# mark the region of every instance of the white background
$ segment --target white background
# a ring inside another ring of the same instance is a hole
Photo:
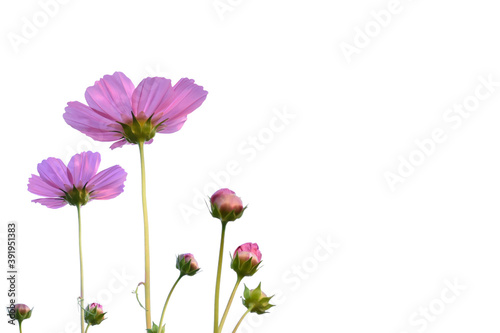
[[[182,130],[172,135],[158,135],[146,151],[148,195],[151,229],[153,318],[157,323],[167,294],[176,277],[175,254],[193,252],[203,270],[199,275],[182,279],[171,300],[166,314],[167,332],[212,332],[213,294],[221,223],[211,217],[200,200],[215,191],[210,173],[215,173],[249,205],[242,219],[228,225],[221,297],[221,313],[236,277],[229,267],[229,253],[243,242],[258,242],[263,254],[263,269],[243,282],[253,289],[261,280],[264,292],[276,295],[276,307],[264,316],[250,315],[240,332],[496,332],[500,327],[498,320],[500,288],[498,225],[500,85],[483,86],[481,79],[500,82],[499,9],[492,0],[458,1],[402,0],[394,5],[389,1],[305,1],[223,0],[219,3],[231,7],[221,14],[211,1],[67,1],[43,10],[48,0],[7,2],[0,4],[1,40],[1,213],[2,271],[6,271],[5,235],[8,221],[18,221],[18,301],[35,307],[32,318],[23,325],[24,333],[77,333],[79,280],[76,208],[69,206],[55,210],[29,202],[37,197],[27,191],[27,182],[39,162],[52,155],[66,162],[77,152],[92,150],[102,153],[101,169],[118,163],[129,173],[124,193],[114,200],[90,202],[82,211],[87,301],[104,302],[109,319],[88,332],[144,332],[144,317],[131,292],[143,277],[143,250],[138,147],[129,146],[111,151],[108,143],[96,142],[68,126],[62,117],[67,101],[84,101],[84,90],[104,75],[122,70],[137,85],[144,77],[193,78],[209,92],[206,102],[190,116]],[[243,311],[239,290],[224,330],[230,332]],[[466,101],[474,111],[461,118],[447,110]],[[238,173],[224,178],[221,173],[232,160],[239,164]],[[389,7],[394,12],[380,25],[373,17]],[[16,332],[4,316],[1,322],[2,332]],[[435,130],[442,132],[440,143],[428,144]],[[4,307],[8,286],[3,277],[0,288]],[[400,177],[391,190],[386,173]],[[358,52],[347,56],[342,52],[348,44]],[[427,156],[414,141],[427,142]],[[411,157],[418,167],[400,165]],[[286,122],[276,119],[276,114],[289,114]],[[451,290],[449,284],[458,284],[466,290]],[[25,27],[34,22],[39,26],[34,32]],[[252,137],[257,137],[258,150],[251,147]],[[369,29],[370,38],[358,32]]]

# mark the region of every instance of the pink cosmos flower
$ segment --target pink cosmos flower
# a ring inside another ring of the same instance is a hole
[[[207,92],[200,86],[194,84],[194,80],[183,78],[172,87],[170,79],[158,77],[148,77],[141,81],[137,87],[122,72],[116,72],[112,75],[106,75],[86,90],[85,98],[88,105],[78,102],[69,102],[63,117],[70,126],[98,141],[116,141],[111,145],[112,149],[128,144],[136,144],[140,142],[151,143],[156,133],[173,133],[181,129],[189,114],[199,107],[206,98]]]
[[[233,259],[234,258],[238,255],[239,261],[242,263],[247,261],[251,259],[252,266],[254,266],[258,264],[261,260],[262,259],[262,255],[257,244],[255,243],[249,243],[251,242],[240,245],[237,249],[236,249],[233,255]]]
[[[105,200],[113,198],[123,192],[124,184],[127,174],[120,166],[116,165],[97,173],[100,162],[100,154],[92,152],[84,152],[79,154],[74,155],[67,166],[59,159],[51,157],[39,163],[37,168],[39,175],[32,175],[28,184],[28,191],[47,198],[31,200],[51,208],[60,208],[67,204],[84,206],[88,201],[95,200]]]

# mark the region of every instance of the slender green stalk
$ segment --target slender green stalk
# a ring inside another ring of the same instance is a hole
[[[135,292],[134,292],[136,296],[137,302],[139,303],[140,307],[144,309],[145,311],[146,309],[142,304],[139,299],[138,289],[140,285],[144,285],[143,281],[142,283],[141,281],[137,286]]]
[[[88,324],[85,330],[85,333],[87,333],[88,330],[90,326],[90,324]]]
[[[146,317],[146,321],[147,329],[151,329],[151,314],[150,285],[150,264],[149,241],[149,234],[148,215],[147,211],[146,190],[146,177],[145,172],[144,149],[144,141],[140,141],[138,145],[140,152],[141,172],[142,194],[143,215],[144,221],[144,233],[145,255],[145,279],[144,283],[145,289],[145,299]]]
[[[224,313],[220,323],[219,326],[219,332],[222,332],[222,329],[227,316],[233,300],[238,287],[240,283],[244,276],[242,276],[238,275],[237,280],[230,297]]]
[[[162,312],[161,317],[159,324],[159,331],[160,333],[162,329],[162,325],[167,305],[171,296],[173,292],[173,291],[180,280],[183,276],[182,274],[181,274],[176,281],[172,287],[169,293],[167,298]]]
[[[19,322],[19,329],[20,333],[22,333],[21,322]]]
[[[81,332],[84,333],[84,282],[83,263],[82,248],[81,215],[80,210],[80,206],[78,203],[77,208],[78,216],[79,246],[80,268],[80,293],[81,293],[80,297],[81,327]]]
[[[235,327],[232,333],[236,333],[237,330],[245,317],[250,311],[250,309],[248,309],[242,316]]]
[[[221,273],[221,269],[223,258],[224,241],[225,233],[227,222],[222,222],[221,240],[220,245],[219,257],[217,274],[215,292],[214,316],[214,333],[219,333],[219,325],[218,327],[219,319],[219,303],[220,285]]]

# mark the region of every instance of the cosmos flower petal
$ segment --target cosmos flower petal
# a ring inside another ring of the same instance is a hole
[[[106,75],[100,80],[95,82],[94,86],[87,88],[85,95],[86,100],[89,106],[103,116],[111,120],[123,122],[127,120],[131,119],[131,113],[132,109],[131,104],[131,97],[134,90],[134,86],[130,79],[120,72],[116,72],[112,75]]]
[[[87,190],[89,191],[91,199],[101,200],[114,198],[123,192],[124,184],[127,174],[120,166],[115,165],[98,173],[88,182],[87,186]]]
[[[132,96],[132,108],[136,116],[140,116],[143,111],[146,119],[155,113],[163,111],[163,110],[159,108],[174,97],[174,90],[169,79],[158,77],[149,77],[141,81]]]
[[[122,139],[114,143],[109,147],[112,149],[119,148],[127,144],[130,144],[126,139],[122,138]]]
[[[121,140],[116,142],[111,145],[110,148],[113,149],[120,148],[124,146],[125,145],[131,145],[133,144],[129,142],[125,139],[123,139]],[[153,141],[153,139],[151,139],[147,141],[146,140],[145,144],[151,144]]]
[[[32,174],[29,180],[28,187],[28,191],[35,194],[47,197],[59,197],[64,195],[64,193],[61,189],[57,188],[42,180],[40,176]]]
[[[258,244],[249,242],[241,245],[236,249],[233,255],[233,257],[235,257],[237,253],[243,252],[247,252],[250,253],[255,256],[258,260],[259,261],[261,261],[262,257],[262,253],[260,252]]]
[[[76,129],[87,135],[97,141],[113,141],[118,140],[122,137],[121,130],[121,126],[117,123],[107,118],[96,112],[89,107],[79,102],[69,102],[65,110],[63,117],[68,124],[75,129]]]
[[[72,176],[75,187],[81,190],[87,183],[97,172],[100,164],[101,158],[99,153],[89,152],[83,152],[73,156],[68,164],[68,169]]]
[[[41,199],[36,199],[32,200],[32,202],[39,203],[49,208],[55,209],[60,208],[68,204],[67,203],[63,198],[39,198]]]
[[[55,187],[65,191],[68,191],[72,189],[72,179],[70,179],[71,175],[69,174],[66,166],[61,160],[56,158],[51,157],[38,164],[37,169],[42,180],[46,182],[53,187]]]
[[[184,79],[179,80],[173,88],[175,95],[159,107],[164,110],[152,119],[155,120],[159,123],[168,119],[172,119],[186,116],[192,112],[201,105],[207,96],[208,92],[204,90],[202,86],[196,85],[192,79],[182,78]]]
[[[176,131],[180,130],[186,121],[187,120],[187,116],[183,116],[185,117],[179,117],[173,120],[170,120],[170,119],[161,125],[158,131],[158,133],[167,133],[167,134],[176,132]]]

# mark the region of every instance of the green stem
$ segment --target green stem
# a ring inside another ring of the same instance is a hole
[[[241,323],[245,317],[250,311],[250,309],[248,309],[242,316],[235,327],[232,333],[236,333],[236,332],[239,327]]]
[[[19,322],[19,329],[20,333],[22,333],[21,322]]]
[[[162,325],[166,309],[170,298],[173,292],[173,291],[180,280],[183,276],[182,274],[181,274],[176,281],[172,287],[169,293],[164,306],[161,317],[159,325],[159,332],[163,331],[162,330]]]
[[[221,240],[220,244],[219,257],[217,274],[215,292],[214,316],[214,333],[219,333],[219,325],[218,327],[219,319],[219,302],[220,286],[221,272],[221,268],[223,257],[224,242],[225,232],[227,222],[222,222]]]
[[[88,324],[85,330],[85,333],[87,333],[88,330],[90,326],[90,324]]]
[[[80,268],[80,293],[81,293],[80,297],[81,327],[81,332],[84,333],[84,288],[83,265],[82,246],[81,219],[80,206],[78,203],[77,208],[78,216],[79,246]]]
[[[219,327],[219,332],[222,332],[222,328],[226,319],[227,316],[233,300],[238,287],[240,283],[244,276],[242,276],[238,275],[237,280],[230,297],[224,313],[221,321]]]
[[[143,281],[142,283],[141,281],[137,286],[135,291],[134,293],[136,294],[136,298],[141,308],[143,308],[145,311],[146,309],[142,304],[139,299],[138,288],[141,286],[139,285],[144,285]]]
[[[150,265],[149,242],[149,236],[148,215],[147,211],[146,190],[146,177],[145,173],[144,150],[144,142],[140,141],[138,145],[140,152],[141,172],[142,194],[143,217],[144,219],[144,233],[145,255],[145,279],[144,283],[145,289],[145,299],[146,317],[146,321],[147,329],[151,329],[151,317],[150,282]]]

